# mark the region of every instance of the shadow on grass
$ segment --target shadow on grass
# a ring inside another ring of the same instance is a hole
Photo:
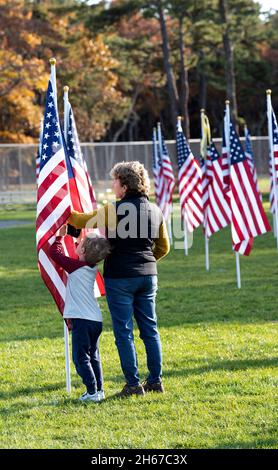
[[[60,383],[51,384],[43,386],[19,388],[12,391],[6,392],[0,391],[0,399],[11,399],[16,398],[21,396],[30,395],[40,392],[42,393],[56,391],[66,387],[64,382],[60,382]]]
[[[258,359],[250,360],[246,359],[240,360],[231,360],[227,361],[215,362],[210,363],[205,366],[194,368],[189,369],[185,368],[172,370],[168,371],[166,369],[163,373],[164,377],[173,377],[184,376],[199,375],[207,373],[214,371],[222,370],[229,371],[242,371],[254,368],[278,367],[278,357],[275,357],[267,359]]]
[[[165,369],[163,372],[163,378],[172,377],[186,377],[205,374],[214,371],[219,371],[223,370],[228,371],[242,371],[254,368],[278,367],[278,357],[274,357],[269,359],[239,360],[234,360],[217,362],[213,362],[201,367],[191,368],[186,368],[182,367],[178,369],[169,370]],[[110,376],[106,374],[105,376],[105,380],[120,384],[123,382],[123,375],[118,375]]]
[[[22,415],[22,413],[30,411],[35,408],[40,408],[49,407],[55,409],[73,405],[79,407],[89,407],[102,406],[108,403],[123,402],[123,403],[131,397],[126,397],[122,398],[117,396],[117,392],[115,394],[107,396],[105,400],[96,403],[92,402],[81,402],[79,399],[80,396],[74,397],[70,396],[46,400],[41,396],[38,398],[31,398],[26,397],[26,401],[18,401],[0,409],[0,416],[7,416],[19,413]],[[6,398],[16,398],[22,395],[39,391],[55,391],[59,389],[64,388],[64,384],[57,384],[52,386],[42,387],[38,389],[30,388],[30,393],[28,388],[20,390],[18,390],[16,394],[7,394]],[[140,396],[139,395],[138,399],[145,398]],[[2,399],[2,393],[0,397]]]

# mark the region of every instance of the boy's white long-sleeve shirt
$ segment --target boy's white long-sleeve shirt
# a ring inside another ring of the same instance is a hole
[[[83,261],[69,257],[65,255],[61,241],[61,237],[57,237],[55,241],[49,249],[49,255],[53,260],[56,263],[64,269],[68,274],[64,312],[63,317],[69,319],[76,318],[102,322],[102,314],[94,294],[94,285],[96,277],[98,271],[96,266],[92,266]]]

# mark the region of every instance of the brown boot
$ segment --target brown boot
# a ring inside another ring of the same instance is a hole
[[[143,388],[146,393],[151,392],[165,393],[163,392],[165,391],[162,382],[159,382],[151,384],[146,380],[142,383]]]
[[[145,395],[145,392],[143,387],[140,383],[138,386],[130,386],[127,384],[126,383],[121,392],[120,392],[115,396],[120,397],[127,397],[133,395]]]

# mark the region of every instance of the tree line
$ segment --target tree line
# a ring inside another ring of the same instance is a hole
[[[173,138],[177,115],[181,115],[186,137],[198,138],[200,134],[200,108],[206,108],[211,121],[213,135],[220,136],[225,98],[229,99],[233,116],[239,127],[246,122],[254,136],[266,133],[265,88],[273,88],[273,105],[278,102],[278,11],[262,15],[259,4],[251,0],[104,0],[93,6],[90,1],[72,0],[0,0],[0,142],[35,142],[38,138],[49,72],[49,58],[55,56],[57,60],[57,80],[60,110],[63,106],[62,93],[63,85],[70,85],[70,102],[73,106],[81,141],[149,140],[156,121],[161,121],[166,138]]]

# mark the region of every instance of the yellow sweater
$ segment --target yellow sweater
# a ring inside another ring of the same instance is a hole
[[[115,230],[117,225],[117,217],[116,213],[115,204],[109,203],[101,208],[88,213],[81,213],[73,211],[68,221],[68,223],[79,229],[84,228],[97,228],[99,229],[108,228],[111,230]],[[162,258],[168,254],[170,250],[170,246],[168,234],[166,226],[164,219],[159,228],[159,237],[154,240],[153,253],[157,261]]]

